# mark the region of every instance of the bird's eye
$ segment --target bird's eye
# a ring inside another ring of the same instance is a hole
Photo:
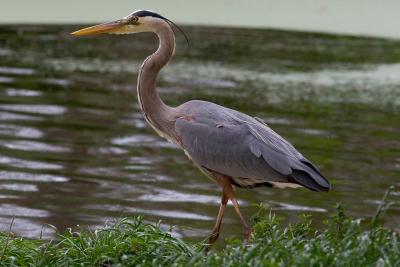
[[[134,16],[129,19],[129,24],[136,24],[137,23],[139,18],[136,16]]]

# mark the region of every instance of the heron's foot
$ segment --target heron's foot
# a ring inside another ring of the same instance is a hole
[[[208,244],[210,245],[214,243],[215,243],[219,236],[219,232],[213,232],[210,236],[208,240]]]
[[[211,250],[212,244],[216,242],[219,236],[219,232],[214,232],[213,230],[213,232],[209,237],[207,244],[205,244],[204,251],[204,253],[208,253]]]
[[[245,243],[249,243],[251,240],[252,229],[248,226],[244,226],[243,230],[243,234]]]

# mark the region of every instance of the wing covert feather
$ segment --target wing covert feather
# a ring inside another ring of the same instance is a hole
[[[252,178],[266,183],[266,176],[270,181],[283,182],[287,182],[287,179],[283,176],[291,173],[288,161],[285,157],[276,152],[265,147],[249,133],[244,125],[225,125],[222,127],[211,126],[206,124],[194,121],[188,121],[184,119],[177,119],[175,126],[176,130],[181,139],[184,148],[195,162],[199,165],[218,172],[234,177]]]
[[[232,177],[252,179],[254,185],[270,182],[296,183],[316,191],[328,191],[330,187],[329,183],[316,167],[294,148],[291,144],[270,128],[260,119],[251,117],[243,113],[205,101],[192,100],[182,105],[180,110],[184,114],[190,114],[190,119],[182,117],[177,119],[175,123],[175,130],[181,140],[182,146],[196,164]]]

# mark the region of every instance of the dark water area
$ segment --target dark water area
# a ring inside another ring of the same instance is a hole
[[[15,216],[13,231],[23,236],[52,238],[54,231],[47,223],[62,231],[66,228],[80,226],[94,228],[120,217],[143,215],[147,221],[156,222],[161,220],[164,227],[183,237],[198,240],[205,238],[213,226],[220,199],[220,190],[215,183],[201,174],[178,148],[157,136],[144,120],[138,105],[135,90],[137,73],[142,61],[157,47],[157,39],[151,34],[128,36],[101,36],[78,38],[69,35],[77,26],[0,26],[0,230],[6,231]],[[332,182],[332,192],[317,193],[301,189],[238,189],[237,194],[245,215],[250,216],[256,209],[251,203],[266,203],[279,216],[290,222],[296,221],[299,214],[305,212],[313,215],[316,225],[328,219],[338,202],[343,203],[349,214],[365,218],[373,215],[385,190],[391,185],[400,185],[400,41],[280,31],[186,27],[191,42],[190,49],[186,47],[184,38],[178,34],[176,56],[159,76],[159,92],[168,104],[175,105],[191,99],[209,100],[264,119],[276,131],[291,142],[308,158],[314,162]],[[230,205],[224,218],[221,237],[241,236],[240,222]],[[385,217],[385,224],[400,230],[400,206],[395,204]],[[398,188],[389,198],[400,201]]]

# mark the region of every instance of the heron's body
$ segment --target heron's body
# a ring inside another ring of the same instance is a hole
[[[193,100],[186,103],[177,108],[179,114],[183,114],[175,121],[175,130],[178,136],[180,144],[197,166],[211,170],[230,177],[234,185],[241,187],[272,186],[277,184],[281,186],[295,184],[303,186],[315,191],[327,191],[329,184],[319,171],[290,144],[259,119],[251,117],[243,113],[208,102],[204,101]]]
[[[157,34],[160,40],[160,45],[157,51],[146,59],[140,69],[137,87],[138,99],[145,118],[158,134],[170,141],[179,145],[193,162],[206,174],[217,182],[221,186],[223,191],[220,209],[210,242],[214,242],[218,236],[223,214],[227,201],[231,200],[244,225],[246,240],[249,236],[250,230],[240,211],[233,193],[231,184],[241,187],[251,188],[262,185],[284,187],[302,186],[314,191],[328,191],[330,186],[328,182],[316,167],[301,154],[288,142],[270,128],[263,121],[240,112],[207,101],[193,100],[176,107],[171,107],[165,104],[158,95],[156,88],[156,78],[158,73],[169,61],[173,54],[175,47],[175,37],[168,20],[155,13],[147,11],[137,11],[121,20],[84,29],[74,33],[80,35],[108,32],[113,33],[130,33],[146,31],[151,31]]]

